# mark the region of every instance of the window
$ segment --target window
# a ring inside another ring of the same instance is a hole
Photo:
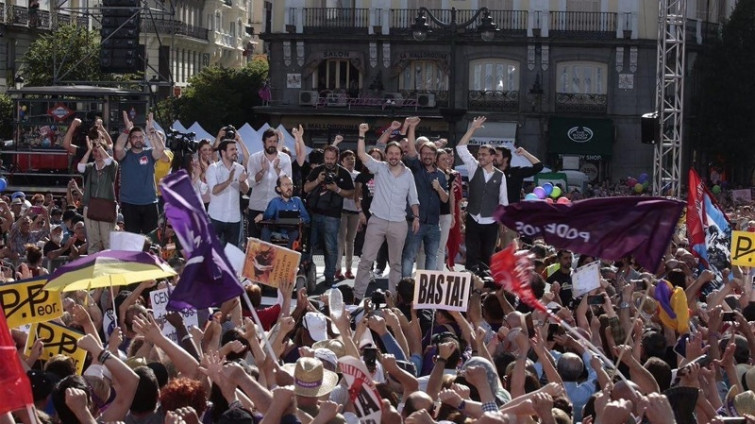
[[[606,94],[607,90],[607,65],[603,63],[593,62],[560,62],[557,67],[558,82],[557,85],[557,92],[561,93],[582,94]]]
[[[222,24],[220,11],[215,14],[215,21],[214,30],[217,32],[221,32],[222,30]]]
[[[566,10],[572,12],[600,12],[600,0],[567,0],[566,6]]]
[[[469,89],[475,91],[519,91],[519,62],[500,59],[481,59],[470,62],[470,72]]]
[[[436,61],[412,61],[403,71],[399,78],[399,84],[400,90],[404,90],[416,92],[423,91],[432,92],[448,90],[448,75],[447,70],[442,69]]]
[[[357,68],[347,60],[327,60],[320,63],[318,67],[316,79],[317,84],[315,88],[322,89],[345,89],[343,90],[358,88],[362,86],[361,76]]]

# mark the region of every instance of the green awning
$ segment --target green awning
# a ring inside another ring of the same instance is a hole
[[[562,118],[551,118],[549,122],[549,131],[548,154],[583,155],[590,156],[594,159],[599,159],[611,156],[614,137],[614,129],[612,120],[608,119]]]

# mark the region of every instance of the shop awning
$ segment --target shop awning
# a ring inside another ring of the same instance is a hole
[[[549,131],[548,154],[581,155],[587,156],[594,160],[612,156],[614,136],[614,127],[611,119],[561,118],[551,118],[549,122]]]

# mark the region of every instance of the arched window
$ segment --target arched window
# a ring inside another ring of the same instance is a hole
[[[448,72],[440,66],[438,62],[432,61],[417,60],[411,62],[407,65],[399,76],[399,89],[412,92],[427,92],[448,91]]]
[[[582,94],[607,94],[607,64],[598,62],[572,61],[570,62],[560,62],[557,66],[557,93]]]
[[[493,58],[487,58],[471,61],[470,66],[469,89],[475,91],[519,91],[520,69],[519,62],[510,60]]]

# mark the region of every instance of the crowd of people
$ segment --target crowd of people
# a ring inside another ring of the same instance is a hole
[[[124,116],[125,130],[114,143],[99,121],[85,135],[86,144],[73,143],[81,123],[74,121],[66,137],[66,148],[80,158],[76,167],[84,176],[83,187],[70,182],[65,199],[55,200],[51,194],[14,193],[0,204],[0,227],[7,236],[2,253],[13,267],[3,266],[3,282],[46,274],[42,260],[67,260],[109,248],[109,232],[121,230],[150,235],[154,251],[181,271],[181,248],[169,220],[163,220],[157,183],[165,174],[185,168],[220,240],[243,247],[247,236],[282,242],[287,247],[325,254],[324,280],[313,293],[283,281],[274,305],[262,305],[262,287],[248,281],[245,290],[251,305],[236,296],[215,308],[197,311],[197,325],[190,325],[180,313],[169,312],[165,320],[175,328],[175,338],[168,338],[153,314],[149,292],[180,284],[182,278],[145,282],[112,292],[101,289],[63,294],[64,315],[55,322],[83,333],[77,345],[88,352],[82,376],[72,358],[63,354],[42,360],[43,343],[38,339],[27,353],[28,328],[10,329],[31,383],[39,422],[84,423],[123,421],[128,424],[269,423],[526,423],[684,423],[755,422],[755,289],[749,269],[708,270],[692,251],[683,230],[675,232],[659,270],[643,269],[629,256],[616,262],[563,250],[517,234],[499,225],[494,211],[523,198],[523,181],[543,169],[541,161],[521,147],[513,151],[484,144],[471,153],[469,144],[486,119],[478,116],[454,148],[416,134],[419,117],[393,122],[373,141],[368,124],[360,124],[355,151],[338,149],[343,138],[307,154],[303,127],[294,128],[295,153],[281,146],[282,136],[271,129],[261,135],[262,150],[251,155],[233,127],[221,128],[216,139],[199,141],[195,153],[171,152],[149,118],[145,128],[136,127]],[[455,270],[461,259],[473,282],[466,311],[414,309],[415,270]],[[528,282],[543,309],[533,308],[490,277],[491,256],[512,241],[534,258]],[[600,270],[600,287],[577,297],[572,279],[576,268],[596,262]],[[755,228],[755,217],[749,204],[727,210],[734,229]],[[345,364],[350,356],[362,364],[368,376],[353,383]],[[368,290],[373,279],[388,269],[388,290]],[[2,423],[29,422],[23,411],[0,415]],[[525,168],[510,167],[512,155],[520,155],[533,165]],[[281,217],[297,217],[303,225],[276,225]],[[358,263],[354,271],[355,239],[363,233]],[[454,169],[457,162],[466,167],[468,182]],[[380,393],[375,404],[367,393],[372,386]]]

